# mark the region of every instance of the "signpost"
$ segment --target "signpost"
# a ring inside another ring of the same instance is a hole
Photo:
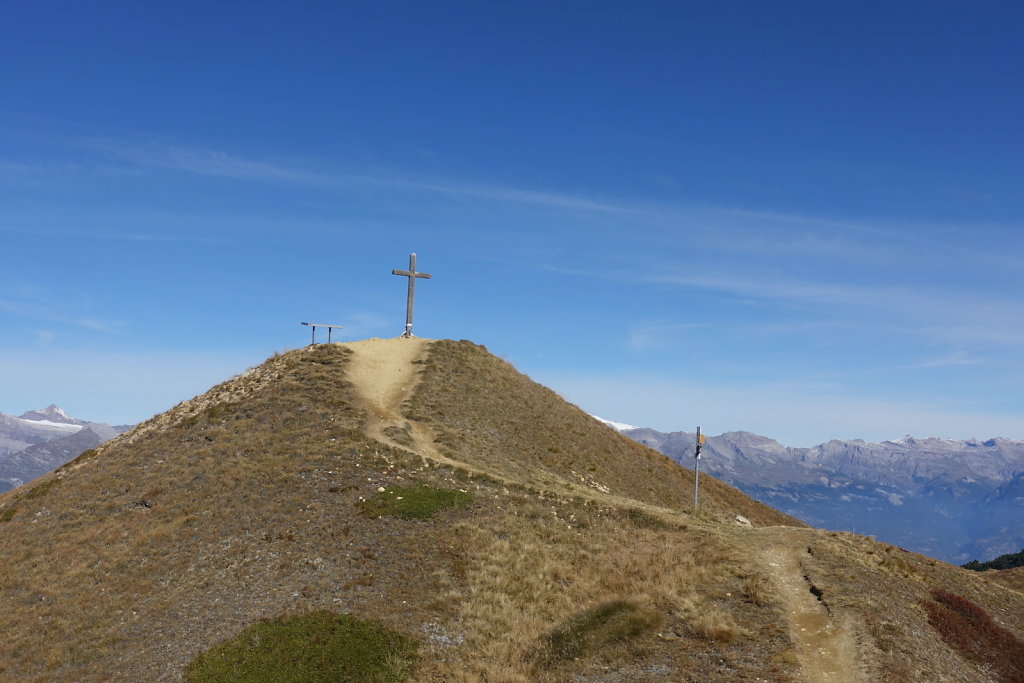
[[[695,513],[698,508],[699,468],[701,455],[701,448],[705,440],[705,436],[701,433],[699,425],[697,428],[695,453],[694,484],[694,498],[693,509]]]
[[[416,278],[421,278],[430,279],[431,275],[427,273],[422,273],[416,272],[416,253],[411,253],[409,259],[409,270],[403,270],[393,269],[391,274],[408,277],[407,304],[407,308],[405,330],[401,336],[407,338],[412,337],[413,312],[414,298],[414,284]]]

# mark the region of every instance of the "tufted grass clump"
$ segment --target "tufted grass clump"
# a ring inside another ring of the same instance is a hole
[[[371,517],[378,517],[386,515],[395,516],[405,519],[426,519],[432,517],[440,511],[446,509],[467,509],[473,502],[473,496],[463,491],[434,487],[420,483],[410,486],[393,486],[371,499],[362,502],[361,507],[364,514]]]
[[[379,683],[407,680],[418,648],[416,641],[372,621],[326,611],[317,611],[302,615],[261,621],[197,657],[188,668],[185,679],[190,683],[230,682],[235,683],[298,683],[357,682]]]
[[[596,606],[574,615],[547,635],[536,650],[535,655],[541,664],[549,666],[598,651],[605,647],[629,640],[653,629],[661,623],[662,615],[652,609],[644,607],[631,600],[613,600]]]

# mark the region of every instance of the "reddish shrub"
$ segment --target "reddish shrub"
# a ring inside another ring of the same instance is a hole
[[[946,643],[967,657],[983,665],[990,667],[1002,681],[1017,682],[1024,681],[1024,644],[1011,632],[995,623],[984,609],[963,597],[943,590],[936,590],[932,592],[933,600],[924,604],[929,616],[929,623],[935,628]]]

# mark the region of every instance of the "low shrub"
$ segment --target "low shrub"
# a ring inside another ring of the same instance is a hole
[[[925,603],[930,623],[948,645],[973,661],[990,667],[1002,681],[1024,681],[1024,644],[1011,632],[995,623],[984,609],[963,597],[944,590],[934,590],[932,594],[932,600]]]
[[[186,680],[192,683],[230,682],[235,683],[312,683],[357,682],[378,683],[407,680],[416,652],[417,642],[372,621],[359,619],[350,615],[318,611],[303,615],[261,621],[197,657],[187,670]]]

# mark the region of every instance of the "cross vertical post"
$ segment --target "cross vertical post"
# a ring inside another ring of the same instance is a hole
[[[422,273],[416,272],[416,253],[411,253],[409,259],[409,268],[407,271],[395,269],[391,270],[393,275],[408,276],[407,304],[405,331],[401,336],[405,338],[412,337],[413,312],[414,302],[414,284],[416,278],[420,278],[431,279],[430,273]]]

